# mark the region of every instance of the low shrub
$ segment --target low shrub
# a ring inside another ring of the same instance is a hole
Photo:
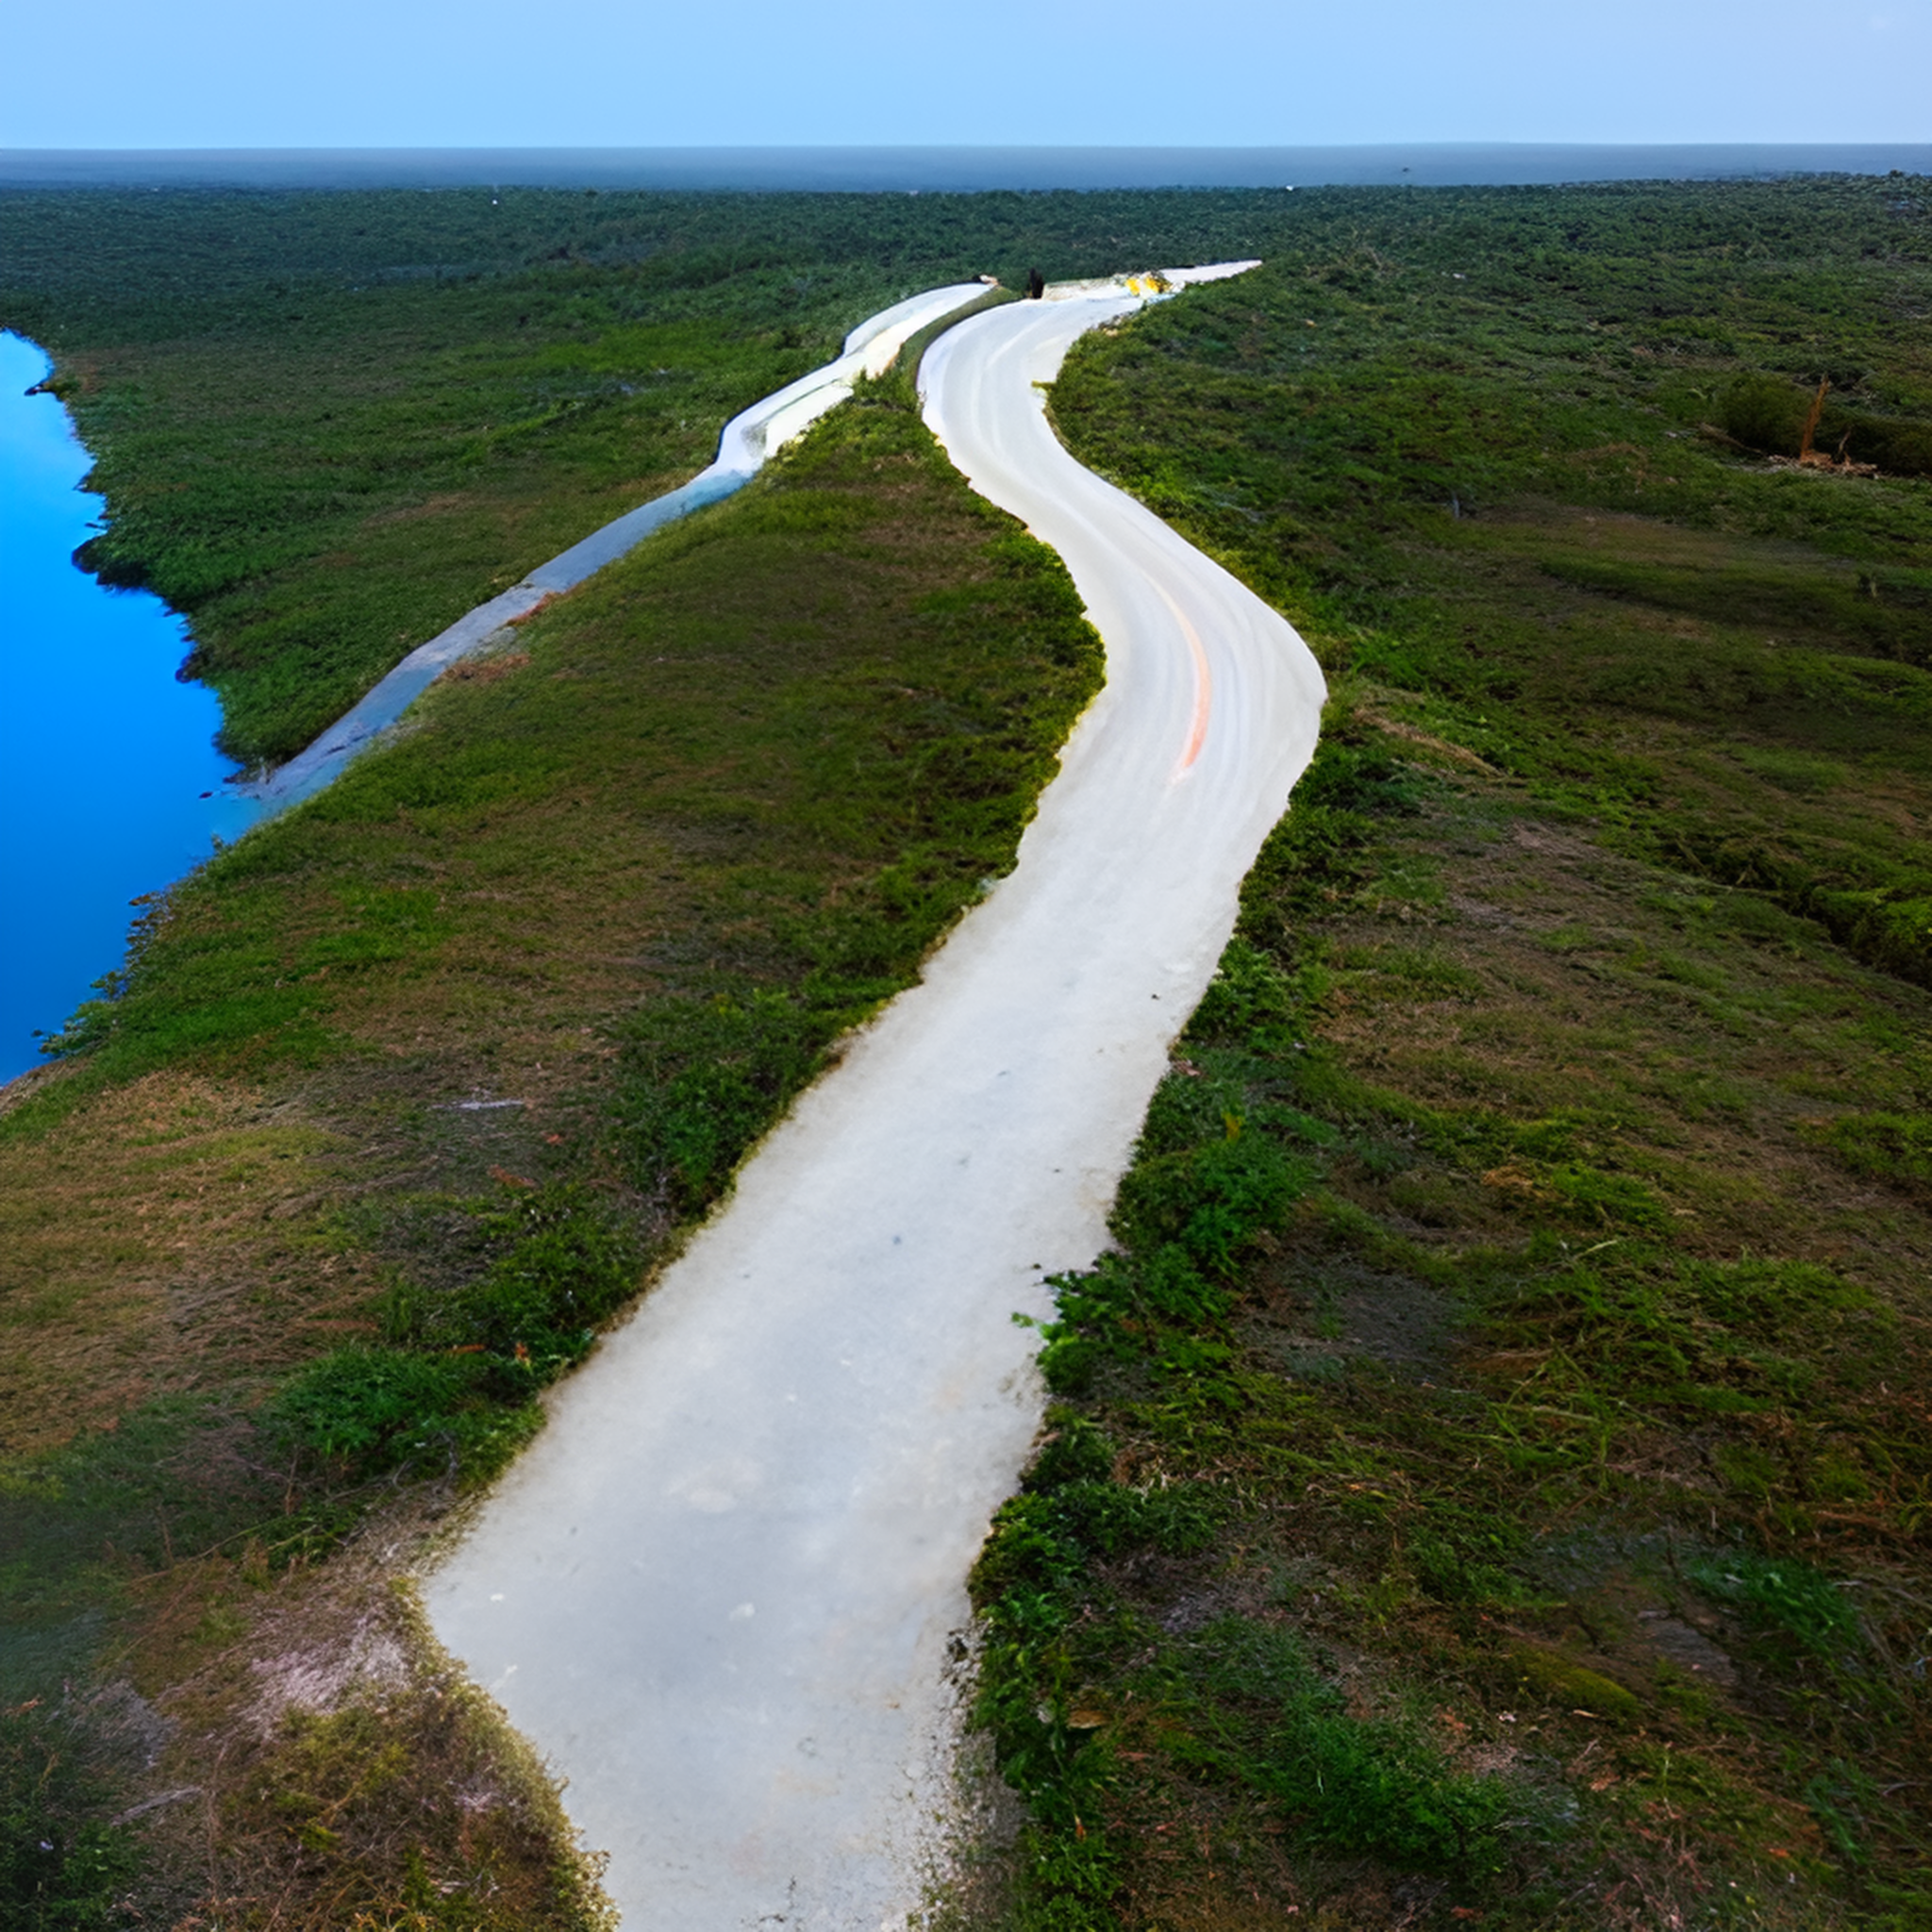
[[[1847,1115],[1834,1122],[1829,1131],[1830,1143],[1842,1159],[1857,1172],[1910,1190],[1932,1191],[1932,1116],[1883,1112]]]
[[[496,1474],[539,1424],[531,1397],[590,1351],[599,1323],[621,1307],[638,1287],[644,1257],[635,1235],[578,1184],[537,1186],[506,1180],[509,1201],[480,1217],[484,1239],[498,1250],[479,1277],[440,1297],[399,1287],[386,1311],[387,1343],[347,1345],[310,1364],[285,1383],[270,1406],[269,1424],[291,1444],[363,1481],[408,1466],[428,1474],[441,1462],[474,1482]]]
[[[636,1234],[602,1209],[582,1186],[561,1183],[513,1192],[512,1202],[488,1223],[491,1234],[511,1243],[477,1279],[425,1310],[421,1320],[421,1340],[480,1357],[488,1388],[500,1398],[517,1400],[554,1378],[590,1351],[597,1324],[623,1306],[639,1285],[643,1257]]]
[[[1797,455],[1813,391],[1797,387],[1786,377],[1752,373],[1737,378],[1724,391],[1720,404],[1720,426],[1739,442],[1762,453],[1790,456]]]
[[[760,991],[736,998],[727,995],[653,1003],[633,1024],[622,1053],[619,1124],[629,1163],[641,1186],[668,1189],[672,1209],[680,1214],[695,1214],[715,1199],[752,1143],[817,1073],[828,1044],[853,1017],[843,1008],[780,992]]]
[[[1800,1644],[1813,1655],[1829,1659],[1854,1656],[1865,1648],[1860,1619],[1853,1601],[1827,1576],[1811,1564],[1793,1557],[1772,1557],[1741,1550],[1686,1561],[1685,1576],[1712,1599],[1735,1608],[1759,1634]]]
[[[1882,471],[1911,475],[1932,475],[1932,424],[1849,408],[1828,397],[1814,433],[1813,446],[1822,453],[1876,465]],[[1805,423],[1816,394],[1815,386],[1767,374],[1748,374],[1738,378],[1725,390],[1720,407],[1721,426],[1739,442],[1764,454],[1794,457],[1799,454]]]
[[[1174,1246],[1203,1274],[1224,1278],[1233,1274],[1239,1253],[1257,1233],[1281,1224],[1311,1171],[1291,1159],[1274,1141],[1257,1133],[1244,1132],[1241,1116],[1228,1113],[1221,1138],[1197,1146],[1137,1161],[1121,1187],[1111,1226],[1129,1250],[1154,1255]]]
[[[125,1922],[114,1904],[136,1862],[127,1830],[104,1822],[105,1795],[88,1768],[83,1741],[66,1720],[33,1704],[0,1710],[0,1921],[12,1932],[101,1932]]]
[[[431,1449],[434,1437],[448,1441],[458,1414],[472,1403],[479,1377],[474,1365],[459,1358],[430,1357],[395,1348],[357,1345],[336,1350],[296,1374],[278,1392],[271,1410],[272,1424],[295,1445],[360,1474],[374,1475]]]

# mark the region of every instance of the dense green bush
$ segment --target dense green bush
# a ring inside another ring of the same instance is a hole
[[[1932,475],[1932,424],[1847,407],[1829,395],[1814,436],[1814,447],[1822,453],[1876,465],[1882,471],[1905,475]],[[1724,391],[1720,408],[1721,426],[1737,441],[1768,455],[1796,456],[1800,449],[1804,425],[1816,388],[1769,374],[1748,374],[1738,378]]]
[[[1932,476],[1932,423],[1909,420],[1870,418],[1854,427],[1851,453],[1894,473]]]
[[[1739,442],[1766,454],[1795,456],[1798,451],[1812,394],[1782,377],[1756,373],[1739,377],[1724,391],[1720,408],[1721,426]]]

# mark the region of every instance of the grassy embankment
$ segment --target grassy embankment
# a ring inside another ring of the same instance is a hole
[[[1906,470],[1932,426],[1932,191],[1900,181],[1725,189],[1296,197],[1301,235],[1257,275],[1147,316],[1074,354],[1052,404],[1068,441],[1280,605],[1320,651],[1335,688],[1323,750],[1246,887],[1238,936],[1155,1101],[1115,1217],[1119,1252],[1062,1287],[1045,1351],[1054,1431],[977,1574],[990,1641],[982,1711],[1031,1810],[1017,1919],[1043,1926],[1917,1927],[1932,1922],[1928,1736],[1932,1090],[1932,480]],[[1874,478],[1782,471],[1730,438],[1790,434],[1821,375],[1854,442],[1902,466]]]
[[[831,356],[853,323],[909,292],[990,271],[1015,284],[1036,261],[1055,275],[1109,272],[1126,261],[1255,251],[1272,230],[1276,198],[1249,194],[675,195],[503,190],[435,193],[0,193],[0,322],[42,342],[90,447],[110,521],[89,558],[111,581],[146,584],[190,618],[196,641],[190,670],[222,694],[225,746],[244,763],[285,759],[408,650],[610,517],[687,478],[710,459],[723,419]]]
[[[808,453],[847,469],[787,475],[706,523],[708,553],[656,547],[621,612],[594,586],[533,626],[530,648],[437,695],[424,736],[175,896],[119,1000],[87,1017],[62,1081],[8,1128],[7,1431],[7,1738],[9,1906],[47,1925],[112,1924],[114,1897],[202,1905],[210,1924],[571,1924],[592,1914],[545,1793],[415,1642],[381,1581],[420,1524],[528,1425],[527,1390],[578,1347],[590,1313],[641,1277],[652,1250],[812,1063],[841,999],[891,985],[977,871],[996,869],[1081,674],[1016,723],[1008,708],[1074,632],[1050,567],[987,548],[991,525],[923,459],[859,470],[838,429]],[[1375,208],[1374,198],[1195,195],[1018,197],[269,196],[7,196],[1,319],[48,342],[97,454],[114,521],[101,561],[189,608],[243,758],[280,757],[411,644],[637,494],[697,468],[727,410],[826,353],[857,316],[909,289],[981,269],[1091,273],[1136,260],[1274,252]],[[841,532],[751,526],[795,485],[874,521]],[[1704,199],[1719,226],[1786,217],[1798,203],[1761,189]],[[933,834],[884,808],[921,769],[932,779]],[[1480,225],[1537,197],[1437,197]],[[919,847],[939,852],[937,894],[902,893]],[[869,932],[898,936],[889,968],[853,977]],[[1008,775],[971,815],[988,738]],[[110,1829],[133,1795],[194,1792]],[[460,1114],[456,1097],[520,1098],[534,1107]],[[1856,200],[1846,237],[1896,231]],[[384,1533],[339,1546],[375,1501]]]
[[[429,1526],[537,1425],[536,1393],[582,1352],[725,1185],[740,1154],[1009,858],[1057,746],[1099,675],[1091,638],[1058,564],[966,491],[918,425],[904,382],[887,382],[832,419],[765,478],[542,612],[508,655],[463,668],[420,708],[418,728],[314,802],[231,847],[144,915],[125,974],[69,1030],[62,1070],[0,1119],[0,1304],[5,1468],[0,1486],[0,1914],[37,1932],[141,1923],[380,1927],[589,1925],[601,1909],[548,1788],[426,1642],[390,1580]],[[194,505],[220,507],[200,458],[223,441],[198,416],[174,343],[62,357],[94,372],[104,468],[141,482],[176,463]],[[415,598],[407,546],[371,551],[362,588],[304,512],[266,495],[257,558],[313,550],[248,582],[302,583],[309,609]],[[271,415],[290,364],[270,330],[225,344],[225,384]],[[391,442],[407,453],[454,402],[396,352]],[[301,454],[228,424],[237,472],[257,478]],[[157,581],[193,545],[194,513],[146,530]],[[110,431],[151,375],[148,441],[130,457]],[[543,451],[500,484],[539,516]],[[339,373],[382,361],[380,334],[330,346]],[[199,611],[214,631],[256,593],[245,585]],[[433,559],[442,509],[427,501],[417,525]],[[731,378],[749,393],[771,379],[753,357]],[[624,422],[596,459],[622,475]],[[394,490],[427,488],[427,457]]]

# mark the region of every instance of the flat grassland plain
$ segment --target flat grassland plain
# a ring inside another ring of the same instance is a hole
[[[1054,1433],[981,1561],[985,1710],[1034,1813],[1021,1894],[1037,1925],[1921,1926],[1932,1922],[1928,1748],[1932,1005],[1932,193],[1897,180],[1769,189],[1321,197],[1264,269],[1075,348],[1051,402],[1066,441],[1280,605],[1323,656],[1334,689],[1322,751],[1246,886],[1238,935],[1155,1100],[1101,1266],[1066,1282],[1045,1352]],[[1822,379],[1830,452],[1866,453],[1875,475],[1789,466]]]
[[[1067,1283],[1043,1360],[1058,1401],[1041,1456],[982,1559],[982,1718],[1031,1819],[974,1917],[1023,1926],[1914,1926],[1926,1921],[1926,1339],[1932,592],[1932,188],[1898,179],[1681,188],[940,196],[13,194],[0,199],[0,319],[53,351],[111,512],[90,561],[185,611],[240,760],[284,758],[414,644],[605,518],[700,468],[724,415],[825,358],[851,323],[910,290],[982,271],[1062,276],[1252,253],[1268,264],[1077,349],[1052,400],[1064,437],[1289,612],[1336,687],[1324,751],[1249,883],[1239,936],[1153,1107],[1108,1260]],[[535,1397],[633,1296],[763,1128],[1002,867],[1101,665],[1064,574],[938,457],[900,376],[875,385],[741,496],[657,539],[432,693],[415,732],[146,908],[126,966],[0,1118],[0,1904],[25,1926],[593,1926],[603,1907],[542,1776],[435,1655],[390,1575],[538,1424]],[[1876,475],[1786,466],[1820,378],[1833,384],[1814,442]]]

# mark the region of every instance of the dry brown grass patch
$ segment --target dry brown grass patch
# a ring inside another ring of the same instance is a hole
[[[0,1145],[0,1409],[7,1419],[0,1452],[13,1457],[55,1446],[90,1428],[112,1427],[119,1415],[155,1396],[219,1385],[239,1367],[258,1377],[315,1352],[320,1332],[345,1320],[373,1286],[362,1267],[322,1235],[323,1218],[342,1184],[337,1161],[347,1144],[297,1104],[204,1076],[159,1072],[90,1100],[42,1140]]]
[[[576,1843],[553,1782],[488,1697],[471,1688],[429,1633],[408,1586],[394,1581],[397,1551],[417,1548],[445,1499],[431,1495],[399,1502],[323,1571],[301,1566],[275,1577],[249,1557],[183,1565],[155,1579],[139,1648],[126,1660],[137,1684],[147,1683],[168,1740],[145,1774],[155,1794],[190,1793],[156,1809],[148,1832],[153,1903],[166,1902],[175,1932],[338,1932],[352,1925],[463,1925],[478,1932],[595,1932],[608,1922],[595,1896],[595,1858],[558,1850]]]

